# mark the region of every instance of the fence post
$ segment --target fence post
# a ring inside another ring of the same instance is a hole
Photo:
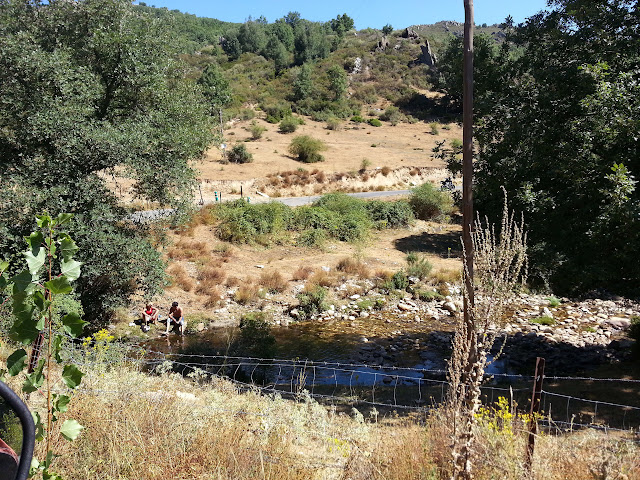
[[[539,412],[541,394],[544,375],[545,359],[541,357],[537,357],[534,379],[533,391],[532,393],[529,423],[529,432],[526,453],[525,468],[530,477],[531,474],[532,464],[534,450],[535,438],[537,431],[537,422],[536,417]]]

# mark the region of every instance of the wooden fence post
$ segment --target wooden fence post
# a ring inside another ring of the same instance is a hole
[[[531,401],[531,406],[529,414],[529,432],[526,453],[525,468],[529,476],[531,475],[533,457],[535,441],[535,437],[537,432],[537,420],[536,418],[539,412],[542,386],[544,375],[545,359],[541,357],[537,357],[536,364],[532,396]]]

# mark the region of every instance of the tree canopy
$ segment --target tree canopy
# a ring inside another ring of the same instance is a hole
[[[180,207],[191,203],[194,174],[187,161],[201,155],[212,140],[206,102],[197,86],[184,80],[180,66],[172,60],[167,37],[158,23],[136,10],[126,0],[87,0],[79,2],[8,0],[0,3],[0,170],[4,187],[0,196],[0,255],[10,257],[22,248],[22,236],[28,232],[35,214],[44,210],[53,215],[63,212],[75,213],[74,234],[82,250],[86,267],[78,288],[86,312],[97,318],[106,306],[114,307],[139,287],[152,292],[160,287],[163,277],[162,263],[156,251],[139,231],[123,220],[127,211],[119,205],[106,180],[112,176],[127,177],[139,199]]]
[[[640,264],[636,261],[640,248],[640,193],[636,187],[636,179],[640,170],[640,37],[637,33],[640,15],[637,1],[603,0],[557,0],[551,3],[552,10],[535,15],[512,31],[503,47],[489,47],[487,55],[478,57],[477,70],[491,73],[476,84],[479,153],[476,163],[475,196],[479,210],[497,218],[502,206],[501,185],[507,189],[511,205],[524,213],[529,232],[530,256],[534,277],[561,293],[583,292],[596,288],[637,293],[640,286]]]

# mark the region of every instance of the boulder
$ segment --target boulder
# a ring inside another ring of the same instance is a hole
[[[437,62],[437,59],[435,55],[432,51],[428,40],[426,40],[425,45],[421,46],[422,54],[420,58],[420,62],[426,65],[431,66],[435,66]]]

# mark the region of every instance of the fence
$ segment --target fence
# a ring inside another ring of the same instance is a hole
[[[151,372],[167,362],[171,362],[171,369],[184,375],[225,377],[242,389],[250,389],[291,398],[310,397],[320,402],[339,406],[378,409],[384,411],[408,411],[427,412],[445,401],[449,384],[446,370],[402,367],[384,367],[376,365],[295,359],[279,359],[172,353],[149,350],[141,345],[118,346],[122,350],[110,360],[107,355],[98,361],[77,345],[73,352],[73,361],[79,364],[91,365],[99,361],[103,363],[127,361]],[[640,380],[623,378],[609,378],[550,376],[544,378],[544,387],[540,393],[541,425],[549,430],[562,431],[587,428],[600,430],[633,432],[640,441],[640,406],[633,405],[640,397]],[[482,390],[483,401],[490,406],[501,397],[507,398],[512,409],[526,413],[531,394],[534,375],[487,374]]]

